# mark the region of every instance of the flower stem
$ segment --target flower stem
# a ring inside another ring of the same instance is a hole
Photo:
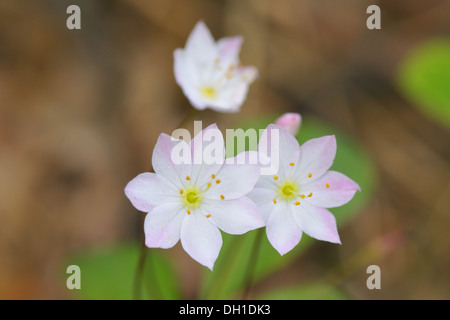
[[[262,241],[263,229],[264,228],[260,228],[256,231],[256,235],[253,244],[249,261],[245,275],[244,279],[247,279],[243,295],[243,300],[247,300],[250,294],[253,284],[254,277],[255,271],[256,266]]]
[[[141,245],[138,263],[137,264],[134,278],[133,293],[133,298],[136,300],[142,300],[142,281],[145,264],[147,255],[147,250],[144,239],[141,240]]]

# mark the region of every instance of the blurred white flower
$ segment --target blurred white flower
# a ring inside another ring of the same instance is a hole
[[[228,37],[215,41],[206,25],[201,21],[196,24],[187,41],[184,49],[175,49],[174,54],[174,67],[175,79],[194,108],[201,110],[208,108],[221,112],[228,113],[238,112],[246,98],[249,86],[258,75],[257,68],[250,66],[241,66],[239,60],[239,53],[243,40],[241,36]]]

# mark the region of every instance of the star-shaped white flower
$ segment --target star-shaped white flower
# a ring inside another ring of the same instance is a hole
[[[148,212],[144,224],[145,242],[148,247],[171,248],[181,239],[181,243],[185,251],[194,259],[212,270],[222,245],[222,238],[219,229],[229,234],[242,234],[250,230],[265,226],[257,207],[246,195],[252,190],[260,175],[258,165],[238,164],[237,158],[247,155],[242,153],[236,157],[234,164],[224,162],[207,164],[203,162],[196,164],[194,158],[212,146],[224,150],[223,136],[216,125],[211,125],[193,138],[189,143],[174,139],[165,134],[161,134],[156,144],[152,158],[152,162],[155,173],[142,173],[128,183],[125,189],[125,193],[135,207],[140,211]],[[191,151],[189,163],[176,164],[173,160],[173,148],[181,145]],[[207,133],[211,138],[211,130],[218,130],[214,136],[219,140],[205,139]]]
[[[249,86],[257,76],[257,68],[250,66],[241,66],[239,60],[239,53],[243,40],[241,36],[228,37],[215,41],[206,25],[201,21],[196,24],[187,41],[184,49],[175,49],[174,54],[174,67],[175,79],[194,108],[201,110],[210,108],[220,112],[229,113],[238,112],[246,98]]]
[[[271,123],[262,134],[259,145],[270,145],[270,138],[279,136],[279,168],[277,173],[273,175],[262,175],[249,196],[258,206],[266,224],[266,231],[269,241],[278,252],[283,255],[295,247],[299,242],[303,232],[316,239],[340,244],[340,238],[338,232],[335,218],[331,212],[326,209],[343,205],[352,199],[354,195],[361,188],[353,180],[338,172],[329,170],[334,160],[336,152],[336,140],[334,135],[309,140],[300,147],[296,139],[286,130],[280,126]],[[273,130],[279,130],[276,136]]]

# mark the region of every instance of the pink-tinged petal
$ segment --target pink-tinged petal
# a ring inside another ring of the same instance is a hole
[[[163,177],[154,173],[142,173],[129,182],[125,188],[125,193],[135,208],[144,212],[149,212],[156,206],[167,201],[173,200],[176,195],[176,190],[172,184],[171,184]]]
[[[186,53],[190,59],[197,61],[199,68],[205,63],[209,63],[213,62],[217,57],[217,53],[218,53],[215,41],[210,31],[206,25],[203,21],[199,21],[194,28],[188,38],[185,47]]]
[[[207,217],[220,229],[227,233],[239,235],[247,232],[264,226],[264,222],[260,216],[258,208],[253,201],[246,197],[234,200],[211,200],[205,201],[204,206],[202,204],[202,210]]]
[[[302,232],[294,219],[291,207],[290,205],[283,201],[278,201],[269,217],[266,227],[266,231],[269,241],[272,245],[282,256],[294,248],[299,242],[301,238]]]
[[[217,91],[218,96],[215,100],[210,102],[210,108],[217,111],[227,113],[233,113],[238,112],[246,99],[250,84],[254,81],[258,74],[257,68],[248,66],[250,67],[240,67],[235,70],[232,78],[227,80]]]
[[[175,139],[165,134],[161,134],[159,137],[154,149],[152,157],[152,165],[155,172],[164,177],[170,182],[176,186],[182,186],[186,183],[185,178],[191,175],[192,164],[185,162],[190,162],[190,159],[183,160],[175,151],[173,152],[174,147],[184,147],[180,148],[189,152],[190,149],[188,144],[182,140]]]
[[[199,94],[197,89],[200,81],[199,76],[194,64],[188,58],[184,49],[176,49],[174,52],[174,71],[175,79],[177,83],[182,89],[185,95],[189,98],[200,99]]]
[[[154,248],[163,248],[165,249],[173,247],[178,241],[180,237],[180,233],[183,220],[186,215],[186,211],[182,207],[181,203],[172,202],[172,203],[163,204],[156,207],[146,216],[144,224],[145,238],[145,243],[147,247]]]
[[[299,130],[301,123],[301,118],[300,114],[296,113],[285,113],[277,119],[274,123],[284,128],[291,134],[295,137],[297,134]]]
[[[311,182],[321,177],[332,165],[336,154],[336,139],[334,135],[333,135],[312,139],[305,142],[300,148],[301,153],[298,166],[296,166],[295,178],[302,183],[306,183]]]
[[[219,55],[220,63],[239,63],[239,54],[243,41],[242,36],[235,36],[233,37],[228,37],[220,39],[217,43]]]
[[[236,68],[235,72],[240,81],[250,84],[257,78],[259,73],[257,68],[253,66],[240,66]]]
[[[255,187],[248,195],[248,196],[258,207],[260,213],[265,223],[267,223],[269,217],[276,205],[273,201],[273,199],[276,199],[278,195],[275,189],[263,188],[259,188]]]
[[[315,181],[306,185],[302,186],[302,193],[311,194],[311,197],[307,198],[308,202],[313,205],[320,207],[329,208],[337,207],[345,204],[351,200],[357,191],[361,191],[358,184],[343,174],[335,171],[329,171],[322,176],[322,177]]]
[[[278,175],[287,178],[291,177],[298,166],[299,165],[300,149],[298,141],[285,129],[278,125],[270,124],[262,134],[258,146],[258,150],[260,153],[260,160],[262,160],[262,154],[266,154],[270,160],[270,168],[276,168],[276,171],[268,170],[263,174],[263,170],[268,167],[263,163],[261,163],[262,170],[260,174]]]
[[[240,164],[240,158],[245,158],[248,154],[246,151],[233,158],[228,158],[225,163],[218,172],[210,176],[210,182],[211,184],[204,196],[209,199],[221,199],[222,196],[228,200],[240,198],[248,194],[254,187],[260,176],[259,166],[256,164]]]
[[[324,241],[341,244],[338,232],[335,218],[331,212],[324,208],[315,207],[304,200],[299,206],[294,206],[293,208],[295,221],[296,221],[301,230],[313,238]]]
[[[222,237],[219,229],[200,212],[196,211],[186,216],[182,223],[181,232],[181,242],[184,249],[193,259],[212,270],[219,253],[222,246]]]
[[[211,176],[219,171],[223,165],[225,156],[225,150],[223,134],[218,128],[216,124],[212,124],[200,132],[191,140],[190,145],[192,156],[192,180],[196,185],[201,186],[211,180]]]

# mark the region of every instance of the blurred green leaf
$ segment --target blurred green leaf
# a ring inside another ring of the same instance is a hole
[[[74,264],[79,266],[81,270],[81,290],[73,290],[77,298],[89,300],[128,300],[133,298],[133,293],[134,277],[139,256],[140,250],[140,244],[124,244],[79,254],[70,260],[70,264]],[[170,263],[159,249],[148,249],[147,254],[146,261],[142,283],[142,297],[146,299],[178,299],[181,297],[176,274],[174,272]]]
[[[412,51],[406,58],[401,65],[398,71],[398,82],[401,90],[407,98],[425,113],[434,119],[450,127],[450,39],[435,39],[430,41],[423,43]]]
[[[264,293],[254,299],[269,300],[347,300],[348,296],[339,290],[335,287],[331,285],[318,282],[311,282],[304,284],[300,284],[297,286],[286,287],[278,289],[271,290],[270,292]]]
[[[338,149],[332,169],[343,173],[354,180],[360,185],[362,192],[358,192],[349,203],[341,207],[331,209],[336,218],[339,227],[356,215],[372,196],[375,185],[375,170],[370,158],[362,147],[354,140],[347,135],[316,119],[308,117],[303,117],[302,125],[298,137],[300,144],[310,139],[332,134],[336,135]],[[253,248],[253,244],[257,230],[238,236],[223,235],[224,244],[221,253],[216,261],[213,273],[209,272],[205,274],[203,290],[203,297],[207,298],[222,299],[230,298],[244,288],[246,282],[245,273]],[[255,271],[255,281],[286,265],[306,249],[313,242],[311,238],[304,234],[300,243],[293,250],[282,256],[273,248],[267,239],[264,229],[258,260]],[[266,128],[277,116],[256,120],[241,126],[244,130],[249,128],[262,129]],[[227,150],[227,156],[231,156],[237,153],[236,147],[234,151]]]

